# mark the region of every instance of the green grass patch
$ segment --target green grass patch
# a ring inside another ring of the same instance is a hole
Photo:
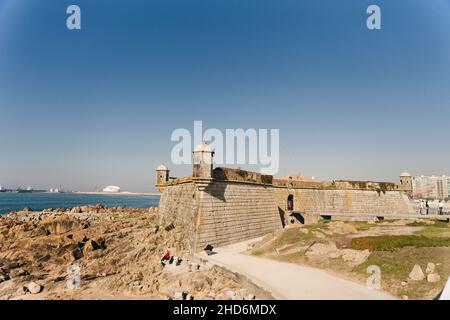
[[[309,225],[303,228],[296,228],[286,229],[275,241],[273,246],[277,248],[289,244],[295,244],[299,242],[312,240],[315,236],[313,232],[320,232],[323,227],[322,223],[315,224]],[[307,234],[301,230],[308,230]]]
[[[291,263],[297,263],[300,258],[305,256],[305,251],[303,250],[297,252],[277,257],[277,261],[278,260]]]
[[[260,256],[265,255],[263,254],[267,251],[263,248],[259,248],[257,249],[253,249],[255,250],[251,251],[251,254],[255,256]]]
[[[450,238],[450,228],[446,222],[438,221],[433,225],[427,225],[423,226],[423,228],[415,232],[416,236],[417,235],[428,237],[443,237]]]
[[[435,223],[430,225],[431,224],[426,223],[426,221],[415,221],[411,223],[408,223],[407,226],[416,226],[421,227],[419,226],[430,227],[435,227],[444,228],[448,228],[449,224],[448,222],[438,220],[433,222]]]
[[[369,224],[368,222],[364,221],[350,221],[352,222],[347,222],[347,224],[350,224],[354,226],[359,231],[364,231],[377,226],[376,224]]]
[[[373,265],[380,267],[382,274],[382,285],[383,289],[399,297],[406,294],[410,299],[433,299],[442,289],[450,274],[449,263],[450,256],[448,253],[449,248],[415,248],[409,247],[392,251],[376,251],[372,253],[366,261],[352,270],[360,276],[363,281],[368,277],[367,268]],[[421,281],[412,281],[408,279],[409,274],[415,264],[419,264],[424,272],[428,262],[432,262],[436,263],[437,272],[441,275],[441,279],[439,283],[429,283],[426,279]],[[408,282],[406,286],[401,285],[402,281]]]
[[[396,259],[395,257],[387,256],[374,255],[372,254],[365,262],[355,267],[353,271],[359,273],[366,274],[369,266],[375,265],[379,267],[382,271],[384,273],[394,277],[398,277],[400,279],[405,279],[408,275],[412,268],[414,264],[409,263],[401,259]]]
[[[302,232],[300,228],[291,228],[293,229],[288,229],[286,230],[276,239],[274,241],[266,250],[267,251],[272,251],[276,249],[285,245],[298,243],[311,240],[314,237],[310,229],[307,233]]]
[[[425,227],[425,228],[414,233],[417,235],[428,237],[435,237],[450,238],[450,228],[443,229],[441,228],[437,228]]]
[[[351,245],[353,249],[359,250],[363,250],[368,249],[371,251],[388,251],[393,250],[398,248],[411,247],[446,247],[450,246],[450,238],[431,238],[420,235],[388,235],[386,236],[381,236],[361,237],[352,239]]]

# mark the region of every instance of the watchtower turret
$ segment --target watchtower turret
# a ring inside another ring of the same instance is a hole
[[[413,190],[413,186],[412,177],[408,172],[404,172],[400,174],[400,188],[405,191],[411,191]]]
[[[156,186],[162,185],[169,181],[169,169],[164,165],[162,164],[158,166],[156,170]]]
[[[196,147],[193,152],[193,178],[212,178],[213,160],[214,152],[208,144],[204,142]]]
[[[204,190],[212,181],[213,163],[214,152],[211,148],[207,143],[203,142],[194,149],[193,154],[193,178],[195,183],[200,191]]]

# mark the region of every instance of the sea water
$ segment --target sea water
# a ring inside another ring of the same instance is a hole
[[[132,195],[114,194],[101,194],[103,195],[91,194],[55,193],[0,193],[0,215],[12,211],[17,211],[22,209],[28,207],[36,211],[40,211],[49,208],[67,208],[76,206],[101,204],[108,207],[121,206],[132,208],[145,208],[158,206],[159,202],[159,196]]]

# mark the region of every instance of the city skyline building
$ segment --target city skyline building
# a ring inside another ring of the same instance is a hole
[[[413,177],[413,198],[417,199],[421,198],[422,199],[445,200],[450,199],[450,176],[444,175],[439,176],[433,175],[429,176],[423,175]]]

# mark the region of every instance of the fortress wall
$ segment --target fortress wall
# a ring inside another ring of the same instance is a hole
[[[209,243],[216,247],[234,243],[241,241],[258,237],[282,228],[282,224],[273,192],[272,188],[257,184],[251,184],[215,181],[214,184],[210,185],[203,193],[200,206],[201,215],[198,222],[198,237],[197,248],[201,249]]]
[[[203,191],[199,191],[193,182],[176,184],[168,186],[163,191],[160,202],[160,224],[164,227],[171,223],[178,227],[183,226],[175,230],[177,239],[180,243],[185,242],[191,250],[196,251],[200,250],[208,244],[218,247],[261,236],[283,227],[282,217],[289,218],[285,213],[288,194],[294,194],[294,210],[304,213],[305,223],[314,223],[318,219],[314,214],[338,213],[345,214],[369,215],[408,214],[413,212],[410,202],[404,192],[394,191],[379,192],[368,190],[332,190],[310,189],[288,189],[254,183],[248,183],[216,180]]]
[[[408,214],[414,212],[407,195],[402,192],[396,191],[389,191],[381,192],[366,190],[326,190],[304,189],[292,189],[288,190],[284,188],[275,188],[276,199],[278,206],[284,210],[286,207],[287,198],[290,193],[294,196],[294,210],[304,213],[334,213],[367,214],[371,215],[384,214]]]
[[[194,248],[195,244],[195,239],[194,235],[196,234],[196,224],[198,209],[197,201],[198,193],[197,188],[191,183],[185,183],[166,187],[161,195],[159,206],[159,223],[163,228],[173,223],[176,228],[173,232],[175,232],[175,240],[186,248]]]

